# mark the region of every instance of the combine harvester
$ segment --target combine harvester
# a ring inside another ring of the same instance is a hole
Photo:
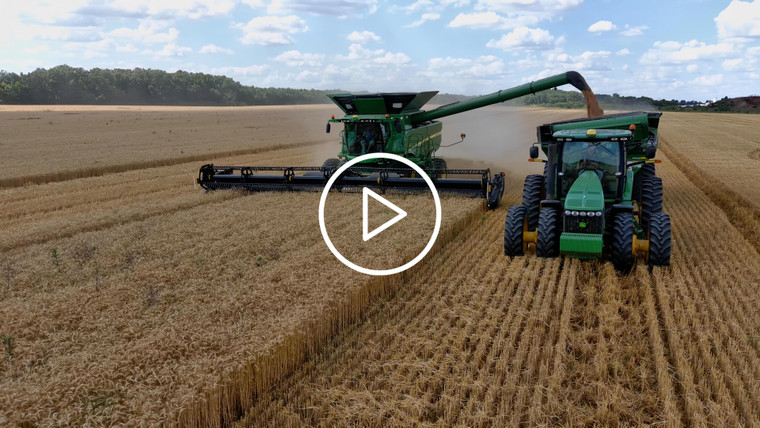
[[[197,181],[204,189],[242,188],[254,191],[284,191],[322,189],[337,169],[344,163],[364,154],[383,152],[402,156],[424,169],[439,191],[474,195],[485,198],[490,209],[498,207],[504,191],[504,173],[492,175],[489,169],[448,169],[444,159],[435,155],[441,144],[442,125],[436,119],[495,104],[529,94],[569,84],[580,90],[587,99],[589,117],[601,116],[595,97],[583,77],[578,72],[567,72],[561,74],[468,100],[439,107],[429,111],[419,110],[438,92],[361,94],[348,94],[330,95],[331,100],[346,113],[343,118],[331,117],[325,131],[330,132],[331,124],[342,124],[341,149],[336,158],[327,159],[322,166],[221,166],[208,164],[201,167]],[[416,176],[411,168],[391,160],[380,158],[366,161],[350,168],[337,179],[334,187],[340,189],[360,187],[379,188],[383,193],[388,189],[415,190],[427,190],[425,179]],[[463,175],[478,178],[461,178]]]
[[[658,145],[658,126],[661,113],[635,112],[601,117],[592,120],[583,119],[547,124],[538,127],[538,143],[548,160],[538,160],[538,146],[534,144],[530,150],[530,160],[545,162],[544,175],[529,175],[525,180],[522,205],[510,207],[505,221],[504,248],[506,256],[522,256],[529,245],[534,246],[538,257],[556,257],[561,254],[582,259],[610,258],[617,270],[628,273],[633,267],[637,256],[645,259],[650,266],[665,266],[670,264],[671,242],[670,217],[662,212],[662,179],[655,176],[654,159]]]

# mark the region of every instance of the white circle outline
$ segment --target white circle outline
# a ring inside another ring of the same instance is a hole
[[[441,223],[441,213],[442,209],[438,193],[432,181],[422,168],[411,161],[398,155],[387,153],[373,153],[359,156],[344,164],[333,173],[327,183],[320,198],[319,210],[318,214],[319,218],[320,229],[324,240],[331,252],[345,265],[354,270],[368,275],[379,276],[384,276],[399,273],[412,267],[424,258],[432,248],[439,234]],[[382,158],[394,160],[408,165],[423,178],[430,189],[433,195],[436,208],[436,220],[433,233],[425,248],[412,260],[403,265],[390,269],[371,269],[360,266],[350,261],[341,254],[335,247],[329,238],[326,229],[324,217],[324,208],[326,203],[326,199],[330,189],[338,177],[349,168],[355,164],[367,160],[376,158]]]

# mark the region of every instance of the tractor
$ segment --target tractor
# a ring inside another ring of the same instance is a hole
[[[671,253],[671,226],[669,216],[662,212],[663,191],[661,178],[655,175],[656,154],[658,143],[657,130],[661,113],[635,112],[545,124],[537,128],[538,141],[530,148],[530,161],[544,163],[544,173],[526,176],[521,205],[509,207],[506,218],[504,233],[504,253],[508,257],[522,256],[529,247],[534,247],[536,256],[547,258],[563,255],[581,259],[609,258],[618,271],[625,273],[633,268],[637,258],[642,258],[651,266],[669,266]],[[539,160],[539,146],[547,158]]]
[[[197,183],[205,189],[242,188],[254,191],[278,190],[282,191],[322,189],[337,169],[346,162],[362,155],[374,153],[389,153],[401,156],[421,167],[432,180],[438,192],[451,192],[468,194],[485,198],[489,208],[497,208],[504,192],[504,173],[491,174],[489,169],[448,169],[445,159],[437,156],[442,140],[442,124],[436,119],[483,107],[570,83],[582,92],[587,100],[589,117],[601,115],[595,96],[580,73],[571,71],[486,95],[446,105],[428,111],[420,110],[438,91],[365,94],[333,94],[328,97],[346,114],[338,119],[333,115],[327,122],[326,132],[331,132],[331,124],[343,127],[340,133],[341,150],[335,158],[327,159],[322,166],[223,166],[208,164],[200,168]],[[383,158],[372,158],[351,167],[337,178],[334,187],[340,189],[363,187],[379,188],[383,192],[390,188],[408,191],[427,188],[426,182],[405,165]]]

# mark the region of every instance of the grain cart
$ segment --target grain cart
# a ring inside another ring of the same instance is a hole
[[[438,92],[358,94],[337,94],[328,96],[346,114],[341,118],[331,117],[325,129],[329,133],[333,124],[340,125],[341,149],[336,158],[327,159],[322,166],[287,166],[281,167],[204,165],[200,169],[197,181],[206,190],[225,188],[245,188],[253,191],[321,189],[340,166],[349,160],[367,153],[385,152],[403,156],[424,169],[440,192],[452,192],[469,194],[486,198],[488,207],[493,209],[499,205],[504,189],[504,173],[492,175],[489,169],[448,169],[445,159],[436,156],[441,144],[442,125],[437,119],[501,102],[566,84],[570,84],[582,91],[587,100],[589,117],[602,114],[590,89],[581,75],[575,71],[561,74],[490,94],[443,106],[427,111],[420,109]],[[366,187],[406,190],[428,189],[424,179],[415,175],[412,169],[385,158],[378,158],[364,162],[352,167],[337,179],[334,188]]]
[[[584,119],[546,124],[538,127],[538,142],[531,147],[529,160],[545,162],[544,175],[529,175],[525,180],[522,205],[510,207],[505,221],[504,248],[506,256],[522,256],[529,245],[534,245],[537,257],[556,257],[561,254],[582,259],[609,257],[618,271],[629,272],[634,265],[636,256],[641,256],[652,266],[670,265],[671,229],[669,216],[662,212],[662,180],[655,175],[654,160],[658,144],[657,129],[661,113],[637,112],[604,116],[592,120]],[[547,160],[538,159],[538,144]]]

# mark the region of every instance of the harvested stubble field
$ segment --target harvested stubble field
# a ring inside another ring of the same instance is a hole
[[[666,186],[664,208],[673,218],[673,267],[650,272],[641,265],[629,276],[618,276],[608,263],[537,259],[532,256],[510,260],[502,256],[501,239],[506,206],[519,202],[525,155],[538,123],[578,116],[579,112],[495,108],[511,123],[530,123],[512,143],[521,148],[501,166],[515,172],[501,209],[485,213],[477,200],[444,198],[444,227],[433,252],[419,265],[401,275],[373,280],[341,266],[322,242],[315,215],[319,194],[199,193],[191,184],[200,162],[175,160],[162,166],[98,172],[95,177],[3,189],[0,330],[3,340],[0,374],[0,424],[28,421],[43,425],[181,422],[193,426],[237,422],[246,425],[586,424],[753,425],[760,423],[760,265],[757,212],[736,194],[728,202],[694,177],[706,174],[697,156],[691,162],[682,149],[699,137],[663,131],[665,155],[658,171]],[[281,117],[252,130],[257,146],[244,139],[223,149],[215,163],[316,164],[336,150],[333,143],[281,148],[259,134],[288,122],[288,110],[279,110]],[[348,214],[329,220],[334,230],[348,230],[357,219],[354,195],[331,195]],[[467,128],[467,114],[451,118],[446,129],[453,134],[468,132],[468,145],[482,144]],[[309,134],[299,142],[324,141],[322,119],[288,132]],[[703,130],[726,126],[716,116],[694,117]],[[3,147],[35,139],[32,130],[2,141]],[[500,151],[508,134],[494,125],[494,139],[487,143]],[[330,115],[324,107],[302,108],[296,115]],[[175,154],[154,143],[155,159],[174,159]],[[720,145],[702,144],[705,158],[726,148]],[[389,240],[409,233],[396,226],[382,234]],[[729,168],[725,180],[742,177],[746,170]],[[19,176],[46,172],[39,164]],[[47,153],[55,158],[68,156],[64,148]],[[416,202],[411,198],[398,202],[405,209]],[[196,140],[186,145],[206,150]]]

